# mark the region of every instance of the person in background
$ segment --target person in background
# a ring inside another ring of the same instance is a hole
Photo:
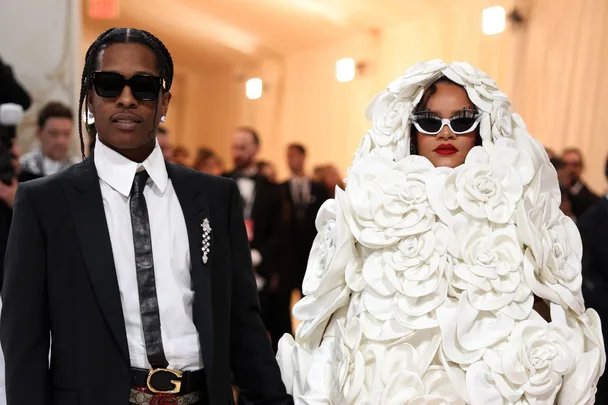
[[[583,247],[582,269],[583,277],[583,294],[586,306],[594,308],[603,321],[608,320],[608,301],[605,296],[608,288],[608,194],[605,195],[576,222],[581,235]],[[600,379],[596,396],[596,404],[608,404],[608,377],[604,376]],[[604,336],[608,336],[608,322],[601,323]],[[608,156],[605,167],[605,176],[608,181]]]
[[[164,159],[170,162],[174,162],[174,150],[170,142],[169,137],[168,130],[164,127],[159,127],[157,131],[157,136],[158,142],[162,152]]]
[[[545,150],[550,160],[551,160],[557,157],[553,149],[546,147],[545,146]]]
[[[25,88],[16,79],[10,66],[4,63],[2,59],[0,59],[0,104],[13,103],[20,105],[23,109],[25,111],[29,109],[31,105],[31,97]]]
[[[73,123],[73,114],[70,108],[58,102],[50,102],[43,107],[38,115],[38,123],[37,136],[41,146],[22,156],[20,160],[21,170],[24,172],[28,172],[36,176],[46,176],[54,174],[67,168],[80,161],[80,159],[73,156],[69,155],[69,147],[72,139]]]
[[[174,147],[173,156],[173,162],[180,165],[188,167],[189,165],[190,157],[190,153],[186,147],[177,145],[179,146]]]
[[[280,271],[284,236],[280,195],[277,185],[273,184],[261,173],[257,164],[257,158],[260,148],[260,138],[255,129],[247,127],[241,127],[236,130],[233,137],[231,150],[235,169],[224,176],[235,179],[241,196],[243,215],[250,245],[253,269],[256,279],[262,310],[262,319],[270,334],[275,350],[281,335],[275,334],[275,308],[270,304],[279,284]]]
[[[572,199],[572,209],[575,216],[578,217],[582,216],[588,209],[598,202],[599,198],[597,195],[592,192],[582,180],[582,175],[584,168],[584,160],[581,151],[577,148],[568,148],[563,151],[562,159],[567,168],[570,173],[571,179],[570,184],[567,185]]]
[[[223,165],[221,160],[211,149],[205,148],[200,148],[197,153],[197,156],[192,167],[196,170],[200,172],[209,174],[219,176],[223,173]]]
[[[327,165],[318,165],[313,168],[312,179],[314,181],[318,183],[324,184],[323,181],[324,173],[327,167]]]
[[[301,290],[302,283],[306,269],[310,250],[317,233],[315,222],[317,213],[321,206],[329,197],[329,193],[322,183],[316,182],[306,175],[305,168],[307,153],[306,149],[302,144],[295,143],[288,146],[286,156],[291,175],[290,179],[280,185],[282,199],[286,207],[285,218],[289,234],[289,245],[288,254],[289,264],[291,283],[288,290],[297,289]]]
[[[274,184],[278,184],[278,180],[277,182],[278,177],[276,169],[273,163],[270,162],[265,160],[261,160],[257,162],[257,165],[260,173],[266,177],[270,182]]]
[[[322,181],[328,191],[330,199],[335,197],[335,190],[336,186],[344,190],[345,186],[343,179],[338,170],[335,166],[331,164],[326,166],[324,170],[323,169]]]
[[[556,171],[559,184],[560,184],[561,198],[560,209],[563,213],[571,218],[576,221],[576,217],[572,209],[572,198],[569,190],[568,185],[572,183],[572,176],[570,171],[561,158],[555,157],[550,160]]]

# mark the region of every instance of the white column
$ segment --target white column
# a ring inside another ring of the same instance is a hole
[[[48,101],[60,101],[72,107],[76,116],[79,96],[81,71],[83,64],[80,46],[81,30],[81,11],[80,0],[0,0],[0,57],[6,64],[10,65],[19,81],[26,87],[32,98],[33,104],[27,112],[19,133],[19,141],[25,152],[33,145],[37,111]],[[76,154],[79,149],[79,141],[77,135],[77,124],[75,126],[73,147]]]

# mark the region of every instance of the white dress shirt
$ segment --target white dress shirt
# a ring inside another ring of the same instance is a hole
[[[191,286],[189,241],[184,216],[172,183],[168,176],[163,156],[158,143],[150,156],[141,164],[129,160],[103,144],[98,139],[95,146],[94,161],[98,173],[106,219],[110,236],[125,322],[131,366],[145,369],[150,367],[146,353],[140,310],[133,238],[129,201],[129,196],[136,171],[142,166],[150,176],[144,190],[150,224],[155,276],[164,351],[170,368],[183,371],[203,369],[199,336],[193,321],[193,305],[194,293]]]
[[[306,177],[294,177],[289,180],[290,190],[292,196],[293,202],[297,205],[307,205],[310,201],[311,188],[310,179]]]

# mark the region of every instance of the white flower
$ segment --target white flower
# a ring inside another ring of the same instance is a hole
[[[279,340],[277,355],[277,362],[281,370],[282,379],[288,393],[297,398],[305,391],[307,375],[312,361],[312,356],[310,352],[296,343],[290,334],[286,334]]]
[[[443,275],[446,264],[445,257],[449,234],[446,225],[435,223],[430,231],[422,234],[405,238],[397,244],[387,248],[375,251],[362,263],[361,274],[365,288],[362,289],[361,302],[363,312],[361,319],[364,335],[370,339],[379,340],[388,340],[410,335],[414,330],[434,328],[438,325],[433,311],[441,304],[447,295],[447,281]],[[354,264],[348,267],[347,276],[355,287],[359,286],[353,281],[358,273]]]
[[[357,163],[363,158],[369,155],[374,146],[373,142],[370,135],[366,134],[361,140],[359,146],[356,151],[352,162],[351,167]],[[350,167],[349,170],[350,173]]]
[[[411,100],[407,98],[398,98],[390,92],[384,92],[377,95],[370,104],[372,120],[372,128],[368,133],[373,141],[380,146],[384,146],[395,143],[403,138],[405,134],[405,124],[409,117],[412,106]]]
[[[511,143],[504,139],[500,139],[491,148],[479,147],[473,148],[467,156],[464,164],[455,169],[453,173],[447,178],[444,199],[447,209],[454,210],[459,207],[474,218],[485,219],[501,224],[508,223],[523,192],[523,186],[531,182],[534,172],[534,168],[530,159],[526,154],[511,147]]]
[[[595,395],[597,391],[597,384],[605,369],[606,357],[604,349],[604,343],[600,319],[597,313],[593,309],[589,309],[576,320],[576,325],[583,336],[583,341],[579,343],[581,349],[583,350],[575,368],[571,373],[564,377],[564,382],[559,394],[557,403],[560,405],[581,404],[590,405],[594,403]]]
[[[453,62],[442,71],[445,76],[458,84],[464,86],[471,101],[480,109],[486,112],[490,112],[494,101],[501,101],[507,103],[509,98],[497,89],[496,82],[492,79],[484,72],[471,66],[465,62]]]
[[[579,232],[572,220],[560,212],[556,202],[547,195],[542,195],[534,205],[530,198],[526,198],[519,207],[516,214],[516,222],[520,239],[527,247],[524,263],[524,274],[526,282],[537,296],[558,303],[563,306],[572,308],[578,315],[584,311],[584,302],[581,291],[582,279],[581,271],[582,245]]]
[[[455,266],[454,273],[450,275],[450,280],[456,291],[468,290],[468,298],[473,307],[481,311],[493,311],[502,310],[507,315],[515,319],[523,319],[527,317],[532,309],[533,297],[529,288],[522,281],[521,272],[523,256],[514,225],[505,225],[493,230],[486,221],[478,221],[462,213],[455,216],[452,228],[453,234],[450,245],[450,251],[454,257],[460,259]]]
[[[388,87],[388,91],[396,95],[403,97],[412,97],[419,88],[425,86],[435,78],[439,77],[441,71],[447,66],[446,63],[438,59],[435,59],[430,61],[420,62],[408,68],[402,76],[392,82]]]
[[[361,344],[362,336],[361,328],[357,317],[347,321],[345,326],[342,321],[338,321],[337,330],[334,344],[334,356],[332,365],[334,378],[332,393],[332,402],[338,404],[346,404],[344,405],[363,403],[368,394],[365,383],[366,363]]]
[[[344,272],[349,261],[356,254],[353,237],[343,214],[341,205],[333,198],[323,203],[317,215],[316,226],[318,233],[313,243],[302,287],[303,295],[322,294],[344,284]]]
[[[467,388],[472,405],[504,402],[498,400],[501,396],[510,403],[523,402],[533,404],[538,403],[553,404],[561,386],[563,376],[571,372],[575,365],[576,357],[568,341],[572,335],[566,327],[552,323],[548,324],[539,316],[533,319],[523,321],[516,325],[507,343],[498,350],[487,350],[483,361],[472,365],[467,372]]]
[[[432,164],[425,158],[418,156],[409,156],[399,162],[395,162],[373,152],[354,166],[350,175],[346,192],[348,197],[347,201],[343,201],[343,206],[350,205],[351,209],[346,210],[348,220],[353,234],[360,243],[371,248],[380,248],[394,244],[404,237],[424,232],[430,229],[436,217],[428,206],[424,175],[433,169]]]
[[[437,318],[440,326],[443,339],[442,344],[442,350],[447,360],[458,364],[462,367],[473,363],[481,359],[487,349],[504,341],[512,331],[516,321],[502,313],[494,313],[487,311],[477,311],[470,303],[468,294],[465,290],[458,299],[448,298],[436,311]]]
[[[496,140],[502,137],[511,137],[513,129],[513,118],[510,112],[506,103],[495,102],[491,114],[491,126],[493,139]]]

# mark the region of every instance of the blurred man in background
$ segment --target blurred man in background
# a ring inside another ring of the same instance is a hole
[[[39,141],[39,147],[26,154],[21,157],[20,163],[22,171],[30,173],[35,176],[46,176],[54,174],[77,163],[80,159],[70,155],[69,151],[73,130],[73,115],[70,108],[58,102],[50,102],[44,106],[38,115],[38,127],[36,135]]]
[[[170,142],[168,133],[167,129],[163,127],[159,127],[157,131],[157,137],[158,143],[161,149],[164,159],[168,161],[173,162],[173,154],[174,150]]]
[[[291,174],[290,179],[281,185],[281,193],[286,209],[285,214],[289,232],[289,253],[290,263],[289,267],[292,271],[289,290],[301,288],[311,248],[317,233],[315,222],[317,213],[321,206],[329,197],[328,191],[323,184],[314,181],[306,175],[305,170],[307,151],[303,145],[295,143],[288,146],[287,151],[287,161]]]
[[[562,155],[562,159],[570,174],[571,178],[568,186],[572,201],[572,211],[576,217],[580,217],[591,207],[598,202],[599,197],[591,191],[583,181],[581,177],[584,169],[584,162],[582,154],[580,150],[576,148],[567,148]]]
[[[224,176],[235,179],[241,196],[244,218],[251,249],[251,256],[262,307],[262,320],[270,334],[275,351],[279,340],[282,335],[289,332],[289,326],[282,325],[275,322],[285,317],[278,314],[286,311],[289,315],[289,308],[280,308],[273,304],[280,281],[280,275],[283,241],[283,231],[281,203],[278,187],[261,174],[257,165],[257,158],[260,148],[260,137],[253,128],[241,127],[234,132],[231,150],[235,169]]]

